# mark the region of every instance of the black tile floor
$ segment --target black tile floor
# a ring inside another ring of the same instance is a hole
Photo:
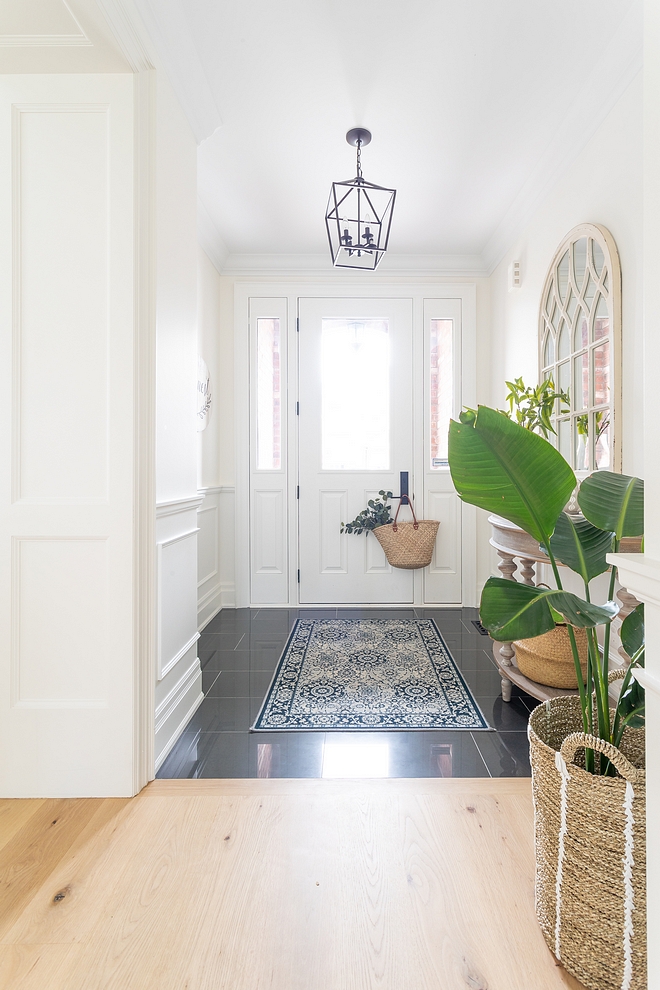
[[[479,613],[473,608],[439,609],[261,609],[223,609],[206,627],[199,641],[204,699],[156,776],[162,778],[318,777],[344,774],[341,768],[348,760],[348,775],[354,775],[357,762],[365,759],[363,776],[417,777],[495,777],[530,776],[527,734],[528,715],[538,702],[514,688],[511,703],[501,701],[500,676],[492,658],[492,641],[479,633],[472,623]],[[296,617],[433,617],[493,731],[304,732],[250,733],[249,728],[254,722]],[[347,750],[328,749],[327,744],[348,746]],[[333,758],[340,759],[333,769]]]

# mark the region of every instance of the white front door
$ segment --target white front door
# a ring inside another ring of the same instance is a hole
[[[299,449],[300,453],[299,486],[300,603],[307,604],[413,603],[414,597],[414,572],[391,568],[374,536],[340,534],[341,524],[351,521],[381,489],[399,494],[400,471],[409,471],[410,491],[414,492],[413,383],[413,299],[369,299],[315,298],[299,300]]]

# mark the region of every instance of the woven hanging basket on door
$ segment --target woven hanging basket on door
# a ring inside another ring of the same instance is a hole
[[[391,566],[403,569],[412,569],[423,568],[431,563],[439,522],[434,520],[417,520],[412,504],[409,500],[414,522],[397,522],[401,504],[400,500],[393,523],[378,527],[372,531],[382,547],[386,557]]]
[[[529,731],[535,823],[536,913],[546,942],[563,967],[590,990],[646,990],[646,858],[644,729],[626,728],[620,750],[583,732],[580,702],[576,696],[558,697],[538,706],[530,716]],[[584,746],[606,754],[619,774],[611,778],[589,774],[584,768]]]

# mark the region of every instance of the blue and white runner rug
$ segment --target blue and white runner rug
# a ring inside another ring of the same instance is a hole
[[[253,731],[296,730],[374,730],[489,729],[488,725],[432,619],[297,619],[254,725]]]

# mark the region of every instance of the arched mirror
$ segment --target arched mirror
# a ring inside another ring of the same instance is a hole
[[[556,388],[568,395],[568,403],[557,402],[552,419],[557,435],[552,440],[576,471],[585,474],[598,469],[621,471],[621,456],[618,423],[620,408],[621,302],[621,277],[618,253],[612,235],[601,225],[582,224],[571,231],[560,245],[551,263],[543,289],[539,322],[539,362],[541,379],[553,378]]]

